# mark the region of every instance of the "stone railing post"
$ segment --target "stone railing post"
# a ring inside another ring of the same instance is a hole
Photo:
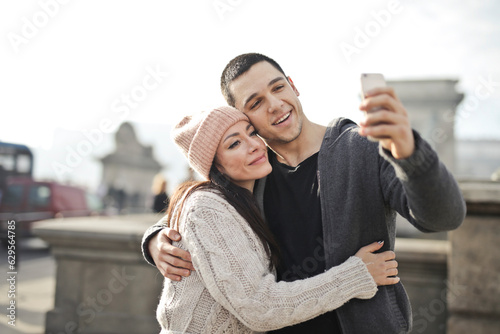
[[[451,245],[451,253],[449,259],[449,278],[448,307],[450,314],[448,321],[448,333],[453,334],[472,333],[476,334],[487,333],[500,333],[500,183],[496,182],[459,182],[467,204],[467,216],[462,226],[448,235]]]
[[[416,333],[437,334],[446,332],[446,322],[448,313],[446,304],[447,296],[446,277],[447,279],[447,259],[449,252],[449,244],[447,240],[434,240],[403,238],[397,238],[395,246],[396,258],[398,262],[399,276],[408,294],[412,306],[413,320],[413,329],[411,333]]]
[[[159,218],[153,215],[111,217],[87,217],[51,220],[38,223],[34,229],[34,233],[48,243],[55,258],[57,267],[54,309],[47,312],[46,319],[46,334],[55,333],[98,333],[102,334],[121,333],[140,334],[156,333],[160,331],[155,315],[156,308],[161,290],[163,278],[157,270],[145,262],[141,254],[140,243],[143,232]]]

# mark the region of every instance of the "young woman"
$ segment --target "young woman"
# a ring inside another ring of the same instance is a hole
[[[249,333],[273,330],[305,321],[337,308],[353,298],[368,299],[375,295],[378,285],[397,284],[397,263],[392,252],[373,253],[383,245],[377,242],[364,247],[342,264],[311,278],[290,282],[276,282],[274,269],[279,263],[279,249],[262,217],[252,194],[255,182],[272,171],[267,158],[267,148],[243,113],[231,107],[221,107],[211,111],[184,118],[173,130],[173,139],[186,156],[191,167],[208,181],[183,184],[172,197],[170,205],[163,222],[170,227],[176,228],[182,235],[182,241],[173,244],[190,252],[195,269],[190,276],[179,281],[165,280],[162,295],[157,311],[157,318],[162,328],[162,333]]]

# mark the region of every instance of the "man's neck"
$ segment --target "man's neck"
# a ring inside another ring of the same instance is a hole
[[[326,131],[326,127],[309,121],[305,120],[300,134],[294,141],[287,143],[269,143],[269,145],[273,151],[277,154],[278,161],[292,167],[295,167],[308,158],[319,151]]]

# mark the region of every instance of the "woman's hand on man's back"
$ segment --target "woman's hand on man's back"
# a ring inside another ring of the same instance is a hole
[[[401,279],[397,277],[398,271],[398,264],[395,258],[395,253],[392,251],[387,251],[380,253],[373,253],[378,250],[383,246],[383,242],[375,242],[373,243],[361,248],[355,255],[363,260],[373,278],[378,286],[383,285],[390,285],[398,283]]]

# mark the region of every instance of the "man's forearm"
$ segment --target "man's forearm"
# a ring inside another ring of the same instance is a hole
[[[414,154],[407,159],[400,160],[394,159],[386,150],[381,150],[381,155],[392,164],[396,171],[397,176],[402,184],[404,192],[397,195],[406,197],[406,202],[409,209],[409,220],[419,229],[426,232],[451,230],[456,228],[463,222],[466,210],[464,201],[457,183],[446,167],[440,162],[436,153],[425,140],[423,140],[415,131],[416,146]]]

